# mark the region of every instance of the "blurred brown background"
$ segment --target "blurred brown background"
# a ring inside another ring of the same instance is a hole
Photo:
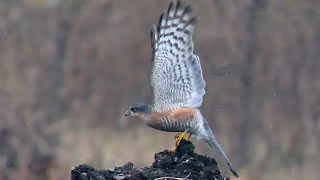
[[[148,166],[153,160],[153,154],[167,148],[173,148],[173,133],[164,133],[147,127],[140,121],[123,117],[128,106],[135,102],[151,102],[149,78],[151,62],[151,54],[149,30],[153,23],[157,22],[161,12],[167,8],[169,1],[131,0],[119,1],[99,0],[0,0],[0,179],[68,179],[72,166],[86,163],[101,168],[110,168],[131,161],[138,167]],[[194,34],[195,52],[200,57],[207,86],[203,105],[201,109],[229,157],[244,179],[319,179],[320,152],[320,0],[238,0],[200,0],[202,1],[186,1],[191,3],[195,14],[201,17]],[[194,140],[197,146],[197,152],[216,157],[204,143]],[[224,174],[229,172],[220,160],[219,164]]]

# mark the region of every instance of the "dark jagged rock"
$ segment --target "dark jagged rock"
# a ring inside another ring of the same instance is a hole
[[[210,180],[215,179],[219,180],[230,179],[221,176],[219,171],[215,160],[211,158],[194,153],[194,145],[190,141],[186,141],[182,140],[179,146],[174,153],[168,151],[168,150],[155,154],[155,162],[149,167],[142,168],[142,170],[139,170],[133,167],[133,163],[130,162],[121,167],[117,167],[106,170],[95,170],[94,168],[87,165],[80,165],[74,168],[71,172],[71,180],[123,180],[154,179],[164,177],[168,177],[167,179],[179,178],[198,179],[206,179]]]

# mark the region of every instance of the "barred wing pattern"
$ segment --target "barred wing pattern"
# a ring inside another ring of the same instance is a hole
[[[192,36],[197,18],[192,16],[192,14],[190,6],[185,6],[179,1],[175,3],[170,4],[167,12],[162,14],[157,27],[154,26],[151,32],[151,40],[153,51],[153,64],[151,76],[151,86],[153,90],[154,97],[153,102],[153,110],[159,112],[167,110],[174,109],[181,107],[185,107],[196,108],[201,106],[203,96],[205,93],[205,82],[202,76],[201,66],[200,64],[199,57],[193,54],[193,45]]]

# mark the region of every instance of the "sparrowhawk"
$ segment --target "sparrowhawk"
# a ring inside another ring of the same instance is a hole
[[[142,103],[137,103],[131,106],[125,116],[137,116],[144,120],[148,126],[159,130],[171,132],[184,132],[180,139],[184,136],[186,132],[197,137],[205,142],[214,150],[225,159],[233,175],[240,178],[214,135],[207,122],[198,109],[201,106],[205,92],[205,82],[203,78],[199,57],[193,53],[193,45],[192,36],[197,18],[192,15],[191,7],[178,1],[174,3],[171,2],[166,13],[162,13],[156,28],[155,24],[151,30],[151,42],[153,53],[152,61],[151,85],[153,93],[153,104],[149,105]]]

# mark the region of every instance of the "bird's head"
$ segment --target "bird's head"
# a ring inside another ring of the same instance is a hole
[[[143,117],[145,115],[149,114],[151,110],[151,107],[149,105],[142,103],[137,103],[133,105],[129,107],[129,108],[125,114],[125,116],[134,116]]]

